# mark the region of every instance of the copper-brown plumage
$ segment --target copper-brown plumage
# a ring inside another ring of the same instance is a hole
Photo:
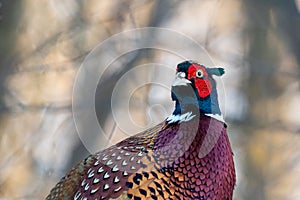
[[[109,148],[85,159],[72,169],[51,191],[47,199],[136,199],[180,199],[231,200],[235,183],[235,172],[233,158],[225,123],[201,112],[198,116],[178,122],[171,123],[166,121],[148,130],[128,138]]]

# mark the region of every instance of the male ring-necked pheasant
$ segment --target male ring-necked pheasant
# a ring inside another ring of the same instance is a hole
[[[192,199],[215,200],[231,200],[235,183],[235,172],[232,152],[226,130],[226,125],[223,120],[219,106],[216,85],[213,75],[220,76],[224,74],[224,68],[208,68],[193,61],[186,61],[177,65],[176,77],[172,86],[172,98],[175,102],[175,109],[171,116],[158,125],[134,136],[130,137],[107,149],[88,157],[75,166],[51,191],[46,199],[72,199],[76,200],[85,199],[132,199],[136,200],[149,199]]]

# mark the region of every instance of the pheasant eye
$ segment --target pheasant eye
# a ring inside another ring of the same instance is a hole
[[[203,71],[200,69],[196,71],[196,77],[198,78],[202,78],[203,76]]]

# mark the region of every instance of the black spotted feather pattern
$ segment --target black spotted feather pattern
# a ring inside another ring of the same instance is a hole
[[[162,123],[149,130],[127,139],[107,149],[89,157],[72,169],[69,174],[64,177],[51,192],[47,199],[136,199],[203,199],[228,200],[232,199],[232,194],[235,182],[235,174],[231,148],[229,142],[224,123],[212,118],[205,116],[201,116],[200,120],[195,119],[182,124],[165,125]],[[201,154],[205,151],[210,152],[206,155]]]

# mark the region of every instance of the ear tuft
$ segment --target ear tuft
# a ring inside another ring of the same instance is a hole
[[[207,71],[208,73],[214,75],[218,76],[222,76],[225,72],[224,68],[208,68]]]

